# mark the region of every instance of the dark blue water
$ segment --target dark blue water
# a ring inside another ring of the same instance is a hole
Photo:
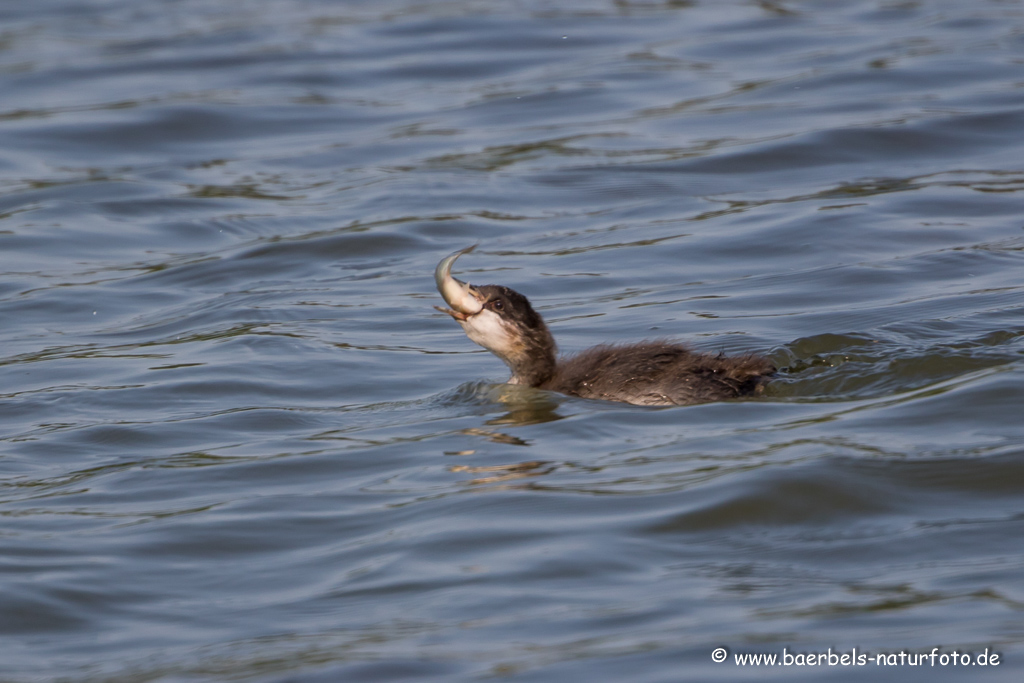
[[[0,680],[73,682],[507,680],[512,681],[1019,680],[1024,649],[1024,1],[545,2],[253,0],[50,0],[0,5]],[[760,399],[677,408],[639,408],[507,386],[505,367],[441,314],[431,272],[443,255],[479,242],[458,264],[460,278],[510,285],[530,297],[567,353],[594,343],[677,337],[704,351],[766,353],[782,371]],[[853,651],[867,655],[970,652],[970,664],[741,666],[736,655]],[[983,652],[1000,654],[999,664],[977,665]]]

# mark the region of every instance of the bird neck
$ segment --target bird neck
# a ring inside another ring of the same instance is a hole
[[[510,368],[513,374],[508,383],[537,387],[541,385],[554,375],[556,367],[556,355],[557,349],[553,338],[544,326],[543,328],[534,331],[523,339],[520,347],[509,357],[503,358]]]

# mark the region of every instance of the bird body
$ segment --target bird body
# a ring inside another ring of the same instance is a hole
[[[755,355],[732,356],[698,353],[681,344],[657,340],[628,345],[600,345],[581,352],[560,362],[553,376],[537,387],[584,398],[620,401],[638,405],[683,405],[724,400],[759,392],[775,369],[769,361]]]

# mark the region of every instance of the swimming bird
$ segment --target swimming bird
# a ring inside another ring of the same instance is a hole
[[[450,308],[434,307],[458,322],[471,340],[492,352],[508,365],[512,374],[508,382],[585,398],[617,401],[640,405],[687,405],[728,399],[758,393],[775,372],[774,366],[765,358],[752,354],[733,356],[697,352],[682,344],[659,340],[622,345],[600,345],[563,359],[558,359],[555,341],[543,319],[533,308],[525,296],[502,285],[473,286],[454,278],[450,271],[457,258],[474,250],[475,245],[455,252],[440,261],[435,270],[436,287]]]

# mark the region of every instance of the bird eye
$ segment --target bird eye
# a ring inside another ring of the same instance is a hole
[[[503,310],[503,301],[499,299],[500,300],[495,300],[492,302],[492,306],[494,309],[499,311]]]

